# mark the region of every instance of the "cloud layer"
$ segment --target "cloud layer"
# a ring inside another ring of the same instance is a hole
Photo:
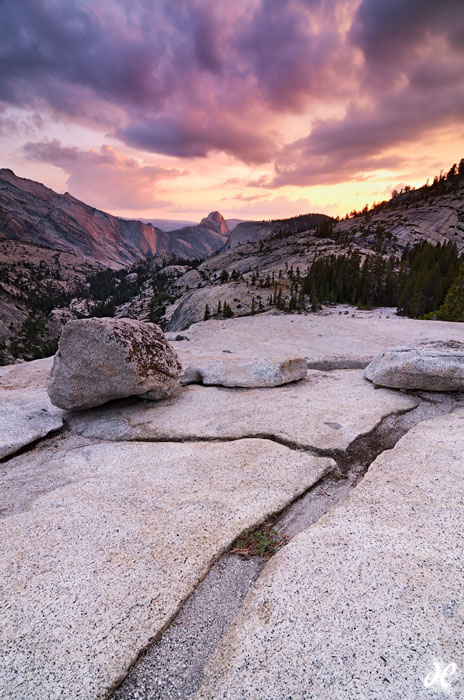
[[[462,0],[253,0],[110,0],[103,3],[92,0],[3,0],[0,28],[0,110],[11,105],[52,118],[87,125],[142,151],[196,160],[221,151],[249,164],[262,164],[275,173],[265,181],[267,187],[331,183],[363,177],[372,170],[401,165],[401,145],[413,142],[436,129],[464,123],[464,14]],[[158,174],[116,159],[115,153],[70,153],[54,142],[27,147],[29,156],[68,166],[72,181],[85,188],[79,164],[91,162],[102,171],[113,157],[112,178],[123,172],[141,186],[141,202]]]
[[[52,164],[62,168],[69,176],[67,181],[69,189],[87,203],[94,203],[97,191],[99,205],[107,208],[142,209],[157,207],[162,208],[169,206],[172,202],[160,200],[156,194],[156,188],[159,181],[179,177],[186,174],[180,170],[151,165],[147,166],[140,165],[135,159],[122,157],[111,146],[105,145],[98,151],[87,151],[74,147],[65,147],[56,139],[49,142],[29,142],[24,145],[24,149],[29,158],[36,161]]]

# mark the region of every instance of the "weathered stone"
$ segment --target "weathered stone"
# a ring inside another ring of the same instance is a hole
[[[45,436],[49,433],[60,428],[62,424],[61,411],[52,406],[45,390],[0,390],[0,459],[13,454],[23,447]]]
[[[1,480],[0,499],[8,492],[16,505],[16,491],[29,490],[30,502],[0,521],[0,578],[2,617],[0,629],[0,698],[19,700],[71,699],[92,700],[106,698],[110,689],[122,678],[139,653],[166,625],[221,552],[226,549],[242,529],[253,526],[280,509],[320,479],[334,464],[332,460],[297,452],[265,440],[247,440],[224,443],[174,444],[106,443],[79,447],[73,438],[13,459]]]
[[[330,313],[318,314],[278,314],[270,312],[253,316],[223,320],[211,320],[194,324],[184,334],[189,341],[176,342],[176,350],[185,366],[193,364],[204,356],[220,355],[225,349],[240,357],[305,357],[309,368],[322,370],[363,368],[387,348],[426,341],[445,340],[463,340],[463,324],[447,322],[432,322],[391,315],[393,310],[360,311],[351,307],[337,306]],[[208,301],[211,310],[215,308],[213,301]],[[204,311],[205,300],[198,307]],[[349,309],[349,315],[338,313]]]
[[[382,453],[372,465],[363,481],[343,502],[294,539],[271,559],[265,568],[207,668],[195,700],[244,699],[251,700],[291,698],[326,700],[376,699],[429,700],[437,697],[462,697],[464,658],[464,612],[462,589],[464,470],[464,410],[422,423],[404,436],[393,450]],[[450,668],[441,678],[450,685],[446,693],[439,677],[449,664],[456,664],[454,675]],[[441,669],[432,684],[438,663]]]
[[[450,340],[448,341],[430,341],[386,350],[366,367],[365,372],[366,378],[378,385],[392,388],[433,391],[464,391],[464,342]]]
[[[16,390],[25,388],[32,389],[46,389],[49,379],[50,372],[53,364],[53,356],[47,358],[0,367],[0,389]],[[49,400],[47,396],[46,401],[49,406]]]
[[[202,357],[197,361],[187,366],[180,383],[184,385],[198,383],[205,385],[220,385],[228,387],[243,387],[252,388],[277,386],[297,381],[306,377],[307,371],[307,364],[304,358],[287,357],[279,358],[249,358],[223,357],[214,356],[210,357]]]
[[[360,370],[343,370],[325,374],[315,371],[308,371],[307,379],[292,385],[265,389],[232,389],[191,385],[184,388],[176,398],[153,404],[141,402],[107,406],[87,414],[75,414],[69,418],[71,427],[84,437],[117,440],[154,440],[218,438],[269,437],[300,447],[327,450],[344,450],[358,437],[373,430],[380,421],[389,414],[405,412],[417,406],[418,399],[387,390],[377,390],[365,380]]]
[[[93,318],[68,323],[63,331],[53,366],[48,391],[50,398],[55,405],[68,410],[94,407],[114,399],[143,394],[144,398],[157,400],[170,396],[178,386],[178,379],[182,371],[180,361],[159,327],[154,324],[128,319]]]

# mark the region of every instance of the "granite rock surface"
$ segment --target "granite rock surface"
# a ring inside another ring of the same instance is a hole
[[[252,358],[257,357],[275,358],[286,356],[306,358],[309,368],[322,370],[364,368],[386,349],[402,345],[417,344],[424,341],[447,340],[463,341],[462,323],[424,321],[397,316],[394,309],[377,309],[370,311],[363,311],[344,305],[339,305],[317,314],[282,314],[274,312],[225,320],[213,320],[197,323],[181,333],[169,334],[175,338],[178,334],[188,339],[173,344],[185,367],[203,356],[226,354]]]
[[[35,488],[29,483],[30,503],[1,519],[0,583],[2,590],[2,610],[0,670],[0,697],[21,700],[52,700],[59,698],[94,700],[106,697],[109,690],[123,676],[140,651],[166,625],[221,552],[228,547],[242,529],[253,526],[288,503],[335,466],[331,459],[291,452],[288,448],[261,440],[246,440],[229,443],[164,444],[105,443],[80,446],[66,441],[37,453],[35,465],[23,455],[15,458],[2,479],[2,492],[11,492],[13,501],[19,483],[38,482]],[[48,488],[41,487],[39,477],[46,468]],[[53,488],[51,470],[57,481]]]
[[[0,459],[4,458],[35,441],[60,428],[63,424],[61,411],[52,406],[45,391],[38,389],[28,391],[16,390],[0,390]]]
[[[362,483],[342,502],[277,553],[265,567],[208,666],[195,700],[277,700],[296,697],[311,700],[391,699],[420,700],[463,697],[464,611],[462,592],[462,561],[464,521],[464,409],[420,424],[400,440],[395,448],[380,455],[370,468]]]
[[[345,450],[356,438],[373,430],[385,416],[413,409],[419,403],[416,398],[385,389],[376,389],[364,379],[360,370],[340,370],[325,374],[317,371],[309,371],[305,380],[294,384],[265,389],[234,389],[189,385],[173,398],[154,404],[138,401],[123,402],[87,412],[80,412],[69,416],[69,423],[74,431],[84,437],[103,440],[157,440],[234,439],[248,437],[268,437],[296,447],[320,450]]]

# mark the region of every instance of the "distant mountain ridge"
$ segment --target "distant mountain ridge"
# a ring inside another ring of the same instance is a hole
[[[214,211],[198,225],[185,227],[167,232],[148,223],[137,220],[127,220],[112,215],[85,204],[68,193],[61,195],[39,183],[16,176],[10,169],[0,169],[0,240],[14,240],[24,243],[51,248],[60,252],[74,253],[87,261],[115,269],[129,266],[141,259],[156,256],[174,256],[186,258],[203,258],[223,247],[228,238],[229,230],[223,216]]]
[[[258,242],[267,238],[273,235],[279,230],[285,230],[294,232],[297,230],[308,230],[319,225],[325,221],[330,221],[332,218],[324,214],[314,213],[309,213],[298,216],[280,220],[260,221],[239,221],[236,226],[232,229],[226,245],[227,249],[248,243]]]
[[[311,213],[273,221],[227,221],[215,210],[197,224],[183,226],[167,233],[143,222],[121,220],[84,204],[69,195],[58,195],[38,183],[18,178],[10,171],[0,171],[0,363],[19,357],[30,359],[52,353],[63,324],[74,318],[111,315],[149,320],[175,333],[203,319],[271,312],[318,310],[320,303],[357,303],[368,306],[389,304],[418,316],[439,311],[448,287],[452,292],[443,313],[457,305],[461,315],[462,276],[450,287],[464,255],[464,158],[446,174],[435,177],[432,184],[416,189],[406,186],[389,200],[352,212],[341,220]],[[170,259],[168,251],[192,262]],[[101,269],[109,259],[114,270]],[[136,258],[132,266],[124,261]],[[103,241],[96,235],[102,229]]]

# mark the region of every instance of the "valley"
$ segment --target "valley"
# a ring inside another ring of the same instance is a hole
[[[317,312],[323,304],[346,303],[362,307],[393,306],[414,318],[437,312],[440,319],[462,320],[462,283],[457,279],[464,248],[464,161],[459,166],[418,190],[406,187],[390,199],[359,212],[353,211],[340,221],[321,214],[308,214],[286,219],[267,221],[230,221],[230,226],[219,212],[212,212],[198,224],[163,232],[146,223],[122,220],[91,208],[68,195],[58,195],[38,183],[18,178],[10,171],[0,171],[0,357],[5,364],[15,358],[34,359],[53,353],[63,324],[70,319],[104,315],[153,321],[168,331],[183,331],[193,323],[213,318],[253,315],[272,310],[280,313]],[[449,290],[453,301],[440,311]]]

